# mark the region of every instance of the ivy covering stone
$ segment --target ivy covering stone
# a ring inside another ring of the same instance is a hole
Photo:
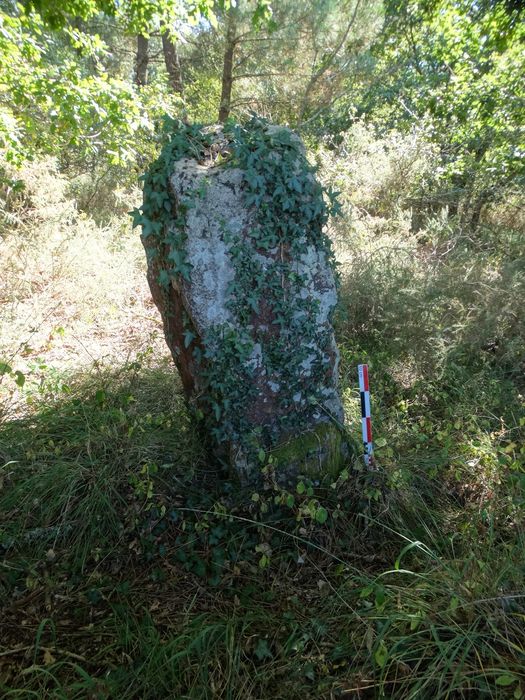
[[[205,127],[168,120],[163,151],[144,176],[143,206],[134,212],[134,225],[142,225],[142,237],[148,261],[148,282],[162,317],[167,342],[180,373],[186,395],[198,418],[203,420],[218,454],[228,459],[243,479],[253,481],[264,470],[273,470],[278,478],[337,469],[344,452],[341,429],[344,418],[337,387],[338,353],[330,320],[337,301],[334,256],[325,228],[330,216],[337,212],[336,196],[319,185],[300,139],[289,130],[254,118],[247,123]]]

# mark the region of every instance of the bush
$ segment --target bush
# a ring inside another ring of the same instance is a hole
[[[340,144],[333,150],[323,147],[317,153],[317,161],[326,180],[341,193],[340,197],[347,213],[355,223],[364,222],[367,232],[373,230],[382,231],[387,226],[407,230],[411,220],[418,212],[413,209],[430,185],[438,162],[438,155],[435,147],[425,137],[424,129],[415,128],[408,134],[392,131],[385,137],[378,136],[373,128],[357,121],[345,135]]]
[[[446,207],[438,215],[421,217],[413,202],[421,201],[423,188],[431,186],[437,155],[433,146],[426,142],[423,129],[404,136],[393,132],[383,141],[362,124],[356,124],[336,151],[322,150],[316,154],[324,179],[341,192],[344,215],[334,223],[333,232],[342,266],[341,329],[345,335],[387,350],[389,354],[412,358],[422,371],[440,372],[452,356],[472,364],[489,362],[517,379],[522,373],[524,360],[525,316],[522,303],[525,291],[525,265],[521,253],[525,240],[518,217],[509,217],[510,205],[492,209],[490,220],[480,226],[475,236],[463,230],[459,222],[448,218]]]

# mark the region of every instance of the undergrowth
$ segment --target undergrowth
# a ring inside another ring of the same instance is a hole
[[[376,371],[374,383],[378,468],[367,474],[358,463],[350,464],[335,482],[315,484],[303,480],[287,492],[271,483],[256,493],[242,493],[206,455],[201,439],[194,432],[171,368],[155,365],[146,353],[118,371],[97,370],[33,392],[30,381],[22,390],[31,401],[29,414],[2,425],[1,441],[2,643],[0,663],[3,697],[191,698],[330,697],[440,698],[521,697],[525,675],[523,640],[525,559],[521,518],[524,493],[516,426],[500,427],[515,416],[512,402],[484,407],[484,412],[506,410],[490,427],[475,411],[480,394],[463,392],[453,418],[443,389],[426,382],[424,401],[422,389],[404,388],[393,377]],[[343,360],[348,413],[357,400],[350,371],[362,349],[346,345]],[[381,356],[369,360],[376,368]],[[327,517],[315,517],[321,507]]]
[[[377,468],[367,473],[360,460],[348,462],[337,478],[313,482],[300,478],[294,488],[282,489],[268,477],[263,487],[243,493],[219,464],[210,461],[203,435],[196,433],[171,364],[150,339],[159,327],[150,321],[142,270],[129,261],[123,240],[77,215],[63,194],[54,198],[54,214],[67,213],[66,224],[52,224],[38,188],[27,187],[3,240],[5,270],[16,263],[17,246],[28,254],[27,276],[3,277],[1,315],[4,326],[0,372],[0,696],[8,698],[229,698],[414,698],[522,698],[525,694],[525,535],[524,531],[525,473],[523,374],[522,230],[486,220],[476,237],[466,236],[453,221],[438,217],[426,222],[424,230],[411,231],[409,216],[394,195],[396,167],[382,167],[387,181],[375,183],[348,168],[360,188],[345,201],[346,217],[337,231],[342,282],[337,332],[341,358],[341,386],[349,433],[360,433],[356,364],[369,362]],[[57,268],[68,261],[68,225],[106,250],[89,268],[98,275],[86,281],[82,265],[69,266],[65,280]],[[118,346],[132,319],[140,318],[134,339],[109,363],[91,341],[95,332]],[[66,302],[30,344],[32,301],[51,304]],[[95,355],[91,364],[67,363],[74,334]],[[422,176],[428,171],[425,150],[414,143],[406,158]],[[345,187],[343,162],[326,166],[327,178]],[[34,231],[37,221],[55,231],[57,245]],[[114,325],[97,306],[115,297]],[[112,266],[120,259],[125,273],[123,287]],[[402,197],[410,197],[411,183],[403,180]],[[396,142],[390,152],[394,160],[403,146]],[[38,271],[39,245],[47,252]]]
[[[116,357],[121,364],[129,354],[152,343],[151,336],[158,331],[154,307],[143,281],[145,269],[140,241],[130,232],[127,215],[115,217],[105,225],[97,225],[93,218],[80,211],[68,191],[69,179],[59,172],[56,159],[44,159],[27,164],[20,170],[5,166],[0,155],[0,362],[16,361],[16,370],[33,373],[39,363],[52,366],[62,372],[66,369]]]

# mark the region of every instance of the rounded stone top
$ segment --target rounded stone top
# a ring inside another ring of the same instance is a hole
[[[215,124],[203,127],[202,126],[201,133],[206,136],[211,137],[211,141],[210,145],[202,149],[200,159],[195,159],[201,165],[205,167],[211,167],[215,165],[218,159],[226,159],[232,155],[232,137],[227,128],[222,124]],[[304,156],[306,151],[303,143],[299,136],[288,127],[263,123],[263,132],[267,134],[276,150],[274,154],[278,154],[278,146],[290,146],[297,150]]]

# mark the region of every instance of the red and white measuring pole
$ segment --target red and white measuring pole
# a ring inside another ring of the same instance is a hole
[[[366,466],[370,466],[373,460],[373,448],[371,422],[371,410],[369,386],[368,364],[360,364],[358,367],[359,383],[361,407],[362,425],[362,433],[364,449],[364,458]]]

